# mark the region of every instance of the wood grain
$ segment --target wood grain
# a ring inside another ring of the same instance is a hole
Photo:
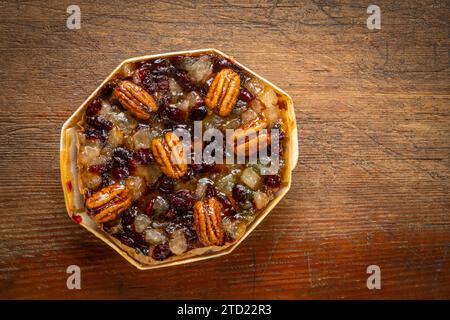
[[[449,1],[376,1],[382,12],[381,30],[367,30],[367,1],[192,1],[75,2],[81,7],[81,30],[68,30],[66,9],[73,1],[47,1],[9,1],[0,3],[0,299],[81,298],[169,299],[176,298],[288,298],[383,298],[450,298],[450,146]],[[298,120],[300,156],[291,191],[246,241],[233,254],[213,260],[155,271],[138,271],[96,238],[69,220],[65,211],[59,177],[59,135],[62,124],[112,69],[124,59],[140,55],[214,46],[227,53],[287,91],[294,99]],[[82,290],[66,290],[66,268],[72,264],[80,265],[82,272]],[[379,265],[382,273],[382,290],[368,290],[366,268],[373,264]]]

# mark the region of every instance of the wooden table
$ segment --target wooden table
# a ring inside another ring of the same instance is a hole
[[[381,8],[381,30],[369,30],[366,25],[368,1],[292,1],[220,2],[198,1],[181,4],[177,1],[91,2],[81,1],[12,1],[0,3],[0,136],[0,298],[82,298],[170,299],[175,298],[266,298],[277,299],[318,298],[450,298],[450,142],[449,1],[372,1]],[[213,260],[160,270],[138,271],[103,243],[71,221],[66,214],[59,176],[59,137],[62,124],[112,69],[124,59],[140,55],[214,46],[227,53],[281,87],[294,98],[298,120],[300,157],[293,175],[293,188],[261,225],[232,254]],[[81,7],[81,30],[70,30],[66,27],[67,7],[72,3]],[[81,266],[81,290],[68,290],[66,268],[74,264]],[[368,265],[378,265],[381,270],[381,290],[369,290],[366,286]]]

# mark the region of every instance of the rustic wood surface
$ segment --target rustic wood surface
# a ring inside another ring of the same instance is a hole
[[[449,1],[326,1],[198,1],[181,3],[177,1],[79,1],[1,1],[0,9],[0,299],[33,298],[89,299],[93,298],[160,299],[185,298],[270,298],[274,299],[321,298],[450,298],[450,146]],[[217,259],[154,271],[138,271],[103,243],[68,219],[65,209],[59,174],[59,138],[62,124],[113,68],[126,58],[140,55],[215,46],[288,91],[294,100],[298,119],[300,155],[290,192],[255,231],[232,254]],[[75,3],[81,7],[81,30],[66,29],[66,7]],[[372,2],[381,8],[381,30],[369,30],[366,25],[367,7]],[[81,290],[68,290],[66,268],[73,263],[81,267]],[[380,265],[382,290],[368,290],[366,268],[370,265]]]

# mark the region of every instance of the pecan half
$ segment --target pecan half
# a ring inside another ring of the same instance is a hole
[[[124,185],[118,184],[113,184],[102,189],[94,194],[86,200],[86,208],[90,210],[93,213],[95,222],[102,223],[108,221],[113,220],[123,211],[128,208],[131,204],[132,197],[129,191]]]
[[[204,246],[218,245],[222,245],[224,242],[224,232],[222,223],[221,212],[222,206],[218,200],[214,197],[210,197],[196,202],[194,206],[194,223],[197,234],[200,241]]]
[[[155,158],[160,167],[162,172],[168,176],[174,178],[179,178],[185,174],[187,170],[187,157],[184,151],[182,141],[172,132],[167,132],[163,138],[152,139],[152,151]]]
[[[256,118],[244,124],[236,130],[233,134],[233,144],[235,141],[235,146],[234,150],[236,154],[241,154],[245,149],[246,154],[253,154],[258,151],[260,147],[266,147],[270,142],[270,136],[267,131],[263,132],[260,131],[268,126],[268,122],[264,119]]]
[[[229,68],[225,68],[220,71],[215,77],[209,89],[206,97],[205,102],[208,108],[213,109],[218,108],[219,116],[225,116],[229,115],[233,108],[236,102],[240,89],[240,78],[238,74]]]
[[[117,98],[124,108],[128,110],[132,115],[139,119],[146,120],[150,118],[152,112],[157,111],[158,107],[153,97],[143,88],[137,85],[130,81],[122,80],[114,89],[114,93]]]

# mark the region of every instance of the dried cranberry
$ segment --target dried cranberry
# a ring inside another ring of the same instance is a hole
[[[130,175],[134,175],[136,169],[139,164],[137,160],[133,158],[132,158],[128,160],[128,168]]]
[[[162,192],[165,193],[169,193],[173,191],[175,184],[175,180],[172,178],[164,175],[159,178],[159,185],[158,189]]]
[[[165,113],[169,119],[176,122],[180,122],[184,121],[186,117],[186,113],[182,110],[178,108],[170,106],[167,109],[166,107]]]
[[[159,114],[163,114],[165,111],[170,105],[170,98],[168,95],[164,95],[159,99],[157,100],[158,108],[158,112]]]
[[[97,98],[87,107],[86,111],[86,115],[89,117],[91,117],[95,115],[100,111],[102,107],[101,100]]]
[[[175,79],[180,86],[185,90],[187,91],[191,91],[195,88],[194,87],[190,79],[188,74],[185,71],[181,70],[177,70],[175,73]]]
[[[115,85],[114,81],[110,81],[102,88],[100,92],[100,96],[105,98],[109,97],[112,93],[116,84]]]
[[[112,168],[112,174],[113,178],[118,179],[124,179],[130,176],[130,171],[128,167],[124,167],[118,166]]]
[[[155,201],[155,197],[153,200],[152,198],[146,206],[144,210],[144,214],[148,215],[146,216],[151,216],[153,214],[153,210]]]
[[[164,215],[166,219],[171,220],[175,219],[176,215],[176,213],[174,209],[172,208],[170,208]]]
[[[127,225],[122,229],[124,230],[120,234],[114,235],[116,237],[123,243],[130,247],[132,247],[144,254],[147,254],[146,247],[143,236],[140,234],[136,233],[132,225]]]
[[[189,166],[187,169],[186,173],[180,178],[184,181],[188,181],[193,177],[194,173],[193,168],[192,170],[192,166]]]
[[[86,139],[91,140],[101,140],[99,141],[104,142],[107,140],[108,136],[108,135],[107,131],[103,130],[98,130],[94,128],[88,126],[85,131],[85,133]]]
[[[215,195],[218,200],[222,205],[223,209],[222,213],[226,216],[232,216],[236,214],[236,211],[232,205],[231,201],[229,200],[225,194],[219,192]]]
[[[201,164],[192,164],[192,168],[194,172],[198,174],[201,173],[207,173],[211,171],[216,167],[216,163],[214,162],[210,164],[204,162]]]
[[[180,226],[175,223],[171,223],[166,226],[165,231],[168,236],[171,236],[176,230],[180,229]]]
[[[111,185],[113,182],[111,176],[112,175],[108,172],[104,172],[102,175],[102,182],[101,186],[104,187]]]
[[[251,102],[254,98],[254,95],[244,87],[241,87],[239,95],[239,99],[247,103]]]
[[[105,164],[95,164],[97,165],[92,165],[88,167],[88,172],[93,173],[101,174],[102,173],[106,172],[108,170],[108,166]]]
[[[131,155],[130,151],[122,147],[118,147],[113,150],[113,154],[112,158],[114,165],[119,166],[126,166],[128,165],[128,161],[131,157]]]
[[[152,257],[156,260],[161,261],[165,259],[171,255],[171,253],[169,245],[166,243],[162,243],[164,244],[159,244],[155,246],[152,253]]]
[[[189,227],[184,227],[183,230],[186,237],[188,241],[195,241],[197,239],[197,235],[196,231]]]
[[[141,80],[142,84],[147,91],[151,93],[155,93],[156,91],[157,86],[156,83],[155,78],[152,74],[151,75],[147,69],[141,69],[138,71],[138,75]]]
[[[138,164],[142,164],[145,165],[150,163],[153,159],[152,152],[151,154],[150,149],[138,149],[133,152],[133,158]]]
[[[162,67],[170,65],[170,63],[169,59],[165,58],[157,58],[157,59],[150,61],[150,66],[151,64],[152,68],[157,67]]]
[[[209,183],[206,185],[205,196],[208,197],[215,197],[217,193],[217,191],[214,185]]]
[[[87,124],[91,127],[98,130],[103,130],[110,131],[113,127],[113,123],[105,118],[101,116],[93,116],[87,118]]]
[[[178,213],[175,219],[175,222],[183,226],[192,226],[194,222],[193,213],[193,212],[191,209],[190,211],[178,212]]]
[[[125,211],[124,212],[121,216],[121,223],[123,227],[129,226],[133,224],[134,222],[135,217],[138,215],[138,211],[137,207],[133,206]]]
[[[232,190],[232,196],[235,201],[239,203],[243,203],[247,200],[247,196],[248,194],[247,189],[243,186],[239,184],[235,184]]]
[[[155,60],[151,62],[151,73],[154,75],[169,75],[173,73],[175,69],[169,60],[165,58],[161,58]]]
[[[172,207],[176,210],[183,211],[187,211],[192,209],[194,205],[196,199],[192,192],[188,190],[183,189],[176,192],[174,196],[172,198],[171,203]]]
[[[72,218],[75,223],[80,224],[82,221],[83,220],[81,215],[74,214],[73,216],[72,214]]]
[[[278,175],[265,175],[263,179],[265,185],[272,188],[278,188],[281,184],[281,177]]]
[[[213,71],[216,72],[217,72],[224,68],[229,68],[233,66],[233,65],[228,59],[224,58],[219,58],[215,60],[213,64]]]
[[[115,234],[114,237],[115,237],[124,244],[128,246],[128,247],[132,247],[134,246],[134,242],[132,238],[128,235],[125,233],[118,233],[120,234]]]
[[[207,110],[204,104],[202,102],[201,104],[197,104],[192,107],[190,113],[190,119],[194,121],[199,121],[203,120],[206,116],[207,114]]]
[[[146,67],[144,66],[146,65],[142,66],[136,71],[137,73],[137,75],[141,81],[142,82],[144,81],[147,76],[148,71]]]
[[[167,76],[163,75],[159,76],[158,76],[156,80],[157,89],[158,91],[163,93],[167,93],[169,89],[169,80]]]

